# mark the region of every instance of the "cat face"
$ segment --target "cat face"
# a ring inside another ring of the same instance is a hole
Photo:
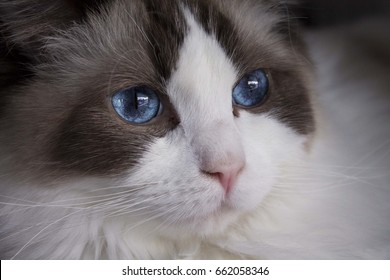
[[[33,55],[24,50],[34,64],[31,70],[34,74],[21,85],[12,89],[7,97],[3,127],[7,127],[9,149],[15,156],[14,167],[33,180],[61,192],[74,191],[61,188],[62,182],[84,178],[98,178],[97,183],[78,186],[80,192],[100,189],[104,192],[124,193],[118,201],[112,201],[108,211],[122,217],[155,223],[166,231],[176,230],[203,235],[218,233],[244,213],[259,207],[282,175],[284,169],[297,163],[304,152],[308,140],[314,129],[314,119],[309,96],[308,75],[298,40],[292,32],[283,30],[284,20],[280,15],[280,5],[274,1],[109,1],[80,20],[70,10],[61,23],[45,18],[58,31],[41,30],[42,34],[36,38],[27,34],[16,24],[7,27],[17,45],[23,42],[35,51]],[[249,89],[251,83],[262,89],[260,93]]]

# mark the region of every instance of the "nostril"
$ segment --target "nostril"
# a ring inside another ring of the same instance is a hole
[[[217,175],[221,185],[225,191],[226,194],[228,194],[231,190],[233,188],[234,184],[236,181],[238,173],[241,169],[242,168],[230,168],[230,169],[223,171],[225,172],[218,172],[213,174]]]
[[[224,189],[225,194],[228,194],[233,188],[238,176],[239,172],[243,169],[245,165],[245,161],[244,157],[237,157],[229,163],[219,162],[213,162],[213,164],[207,165],[200,169],[204,172],[204,173],[210,175],[216,179],[218,179],[222,188]],[[211,162],[203,161],[203,163],[209,163]]]
[[[218,173],[219,180],[222,186],[226,193],[229,193],[235,180],[235,176],[229,173]]]

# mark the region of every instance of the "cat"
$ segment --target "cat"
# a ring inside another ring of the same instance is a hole
[[[390,259],[390,223],[389,128],[387,122],[390,118],[388,49],[385,41],[368,40],[375,30],[383,37],[386,33],[366,25],[350,29],[314,32],[305,36],[288,14],[293,1],[263,0],[204,0],[63,1],[1,0],[0,5],[2,55],[0,61],[0,150],[0,258],[6,259]]]

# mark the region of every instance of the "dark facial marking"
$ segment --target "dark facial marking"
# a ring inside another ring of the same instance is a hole
[[[290,71],[269,70],[270,86],[267,100],[260,106],[249,109],[250,112],[255,113],[268,113],[275,117],[296,131],[301,134],[309,134],[313,132],[315,127],[315,123],[309,94],[304,82],[298,72]]]
[[[148,19],[148,23],[146,27],[146,34],[151,44],[149,44],[149,55],[157,71],[166,82],[169,78],[172,71],[175,67],[178,57],[179,50],[183,42],[187,28],[185,20],[182,13],[178,2],[171,0],[162,0],[158,1],[152,0],[148,0],[144,2],[147,11]]]
[[[128,84],[128,86],[150,84],[158,91],[164,110],[162,114],[146,125],[133,125],[125,122],[118,117],[115,112],[107,111],[107,102],[97,99],[91,95],[91,100],[84,102],[72,110],[71,114],[67,117],[56,131],[51,153],[51,160],[55,162],[54,166],[62,169],[96,175],[115,175],[134,167],[155,138],[162,137],[169,131],[175,128],[178,123],[178,117],[165,93],[165,82],[169,77],[177,61],[179,50],[184,38],[186,29],[185,21],[177,3],[168,1],[143,1],[144,9],[139,10],[147,13],[139,18],[137,23],[145,34],[141,38],[148,54],[148,60],[152,61],[153,70],[150,63],[143,64],[148,69],[139,69],[141,76],[136,73],[134,77],[149,77],[148,81],[137,78],[138,82]],[[116,80],[116,71],[110,74],[111,78],[100,75],[99,81],[105,80],[109,81],[112,78]],[[134,80],[130,71],[128,80]],[[117,73],[121,77],[125,76],[124,73]],[[116,65],[115,71],[122,69]],[[131,46],[131,37],[128,44]],[[88,89],[94,93],[92,88]]]
[[[130,17],[130,12],[134,13],[135,8],[141,15],[135,19],[146,36],[131,36],[107,37],[105,32],[97,32],[98,28],[88,25],[88,11],[93,10],[96,15],[102,1],[83,1],[68,1],[58,6],[49,1],[41,4],[49,11],[47,15],[41,14],[37,22],[29,21],[31,30],[41,25],[59,27],[67,31],[70,18],[79,24],[79,28],[93,40],[85,40],[84,34],[73,34],[73,42],[67,49],[63,49],[60,57],[66,57],[58,62],[52,62],[45,52],[39,54],[43,58],[32,62],[37,66],[43,60],[49,66],[44,78],[37,75],[36,80],[41,80],[41,91],[35,90],[35,97],[49,95],[43,115],[53,115],[58,123],[52,128],[43,129],[44,125],[40,123],[39,134],[45,134],[45,140],[35,146],[44,147],[43,154],[36,155],[37,160],[29,166],[36,170],[40,167],[43,171],[49,169],[53,175],[72,173],[107,176],[115,175],[135,166],[150,144],[158,137],[162,137],[177,126],[178,118],[165,92],[165,82],[169,77],[178,57],[178,52],[185,35],[186,25],[182,14],[176,1],[151,1],[123,2],[120,6],[129,8],[129,18],[123,12],[121,20],[124,25],[128,24],[130,30],[138,31]],[[109,93],[126,87],[144,85],[153,87],[159,93],[164,109],[162,114],[147,125],[132,125],[125,122],[110,110]],[[23,36],[28,34],[19,33],[18,42],[27,42],[29,47],[20,44],[24,52],[28,52],[30,56],[37,55],[36,48],[30,48],[31,44],[38,46],[45,45],[39,36],[48,34],[45,29],[37,36]],[[69,101],[69,108],[55,109],[57,100],[50,98],[56,95],[64,103]],[[81,63],[65,58],[76,54],[89,63]],[[13,64],[2,58],[0,64],[7,65],[7,73],[13,72]],[[63,10],[59,7],[67,7],[58,18],[52,20],[52,11]],[[87,52],[98,47],[94,42],[100,42],[105,52]],[[29,7],[28,12],[33,12],[42,6],[38,5]],[[110,21],[104,21],[102,16],[101,22],[108,30]],[[14,25],[8,31],[17,33],[18,26]],[[55,83],[58,90],[51,88],[49,83]],[[55,74],[58,66],[63,76]],[[27,85],[21,93],[30,91]],[[125,50],[120,53],[123,57],[117,57],[118,51]],[[121,30],[118,34],[131,34]],[[110,50],[113,43],[117,49]],[[131,56],[135,53],[140,55],[135,58]],[[127,64],[126,59],[135,63]],[[4,103],[0,96],[0,106]],[[6,81],[3,75],[0,82]],[[38,128],[25,127],[31,130]],[[68,74],[64,69],[69,70]],[[27,143],[22,144],[27,147]]]
[[[103,107],[101,102],[90,100],[74,108],[71,113],[61,125],[54,136],[53,148],[51,153],[53,162],[57,163],[57,167],[67,170],[76,170],[87,174],[99,176],[102,175],[115,175],[127,170],[137,164],[139,159],[144,152],[148,149],[148,145],[156,138],[163,136],[177,125],[177,119],[173,113],[168,108],[160,118],[155,120],[153,124],[135,126],[117,119],[114,112],[109,112]]]

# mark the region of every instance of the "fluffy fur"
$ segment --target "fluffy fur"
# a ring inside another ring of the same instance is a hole
[[[191,258],[316,259],[390,259],[389,184],[389,129],[387,123],[390,117],[389,87],[386,41],[363,45],[372,33],[356,28],[318,33],[306,37],[313,66],[301,41],[285,16],[286,6],[275,1],[160,1],[159,14],[153,1],[102,1],[96,6],[87,1],[83,7],[70,5],[71,1],[53,1],[46,6],[46,13],[35,15],[28,1],[0,1],[0,12],[5,15],[2,30],[4,41],[13,46],[17,57],[4,56],[3,61],[25,73],[16,81],[5,80],[1,91],[1,122],[0,245],[2,258],[41,259],[139,259]],[[120,119],[110,106],[110,96],[120,89],[141,84],[155,88],[159,92],[164,112],[149,124],[137,127]],[[268,99],[262,106],[248,110],[232,106],[232,88],[244,74],[258,68],[266,69],[271,85]],[[240,170],[232,190],[227,194],[215,175],[233,167]],[[40,34],[28,32],[22,27],[30,20],[32,28],[40,28]],[[380,60],[368,55],[382,53]],[[62,17],[52,16],[63,9]]]

